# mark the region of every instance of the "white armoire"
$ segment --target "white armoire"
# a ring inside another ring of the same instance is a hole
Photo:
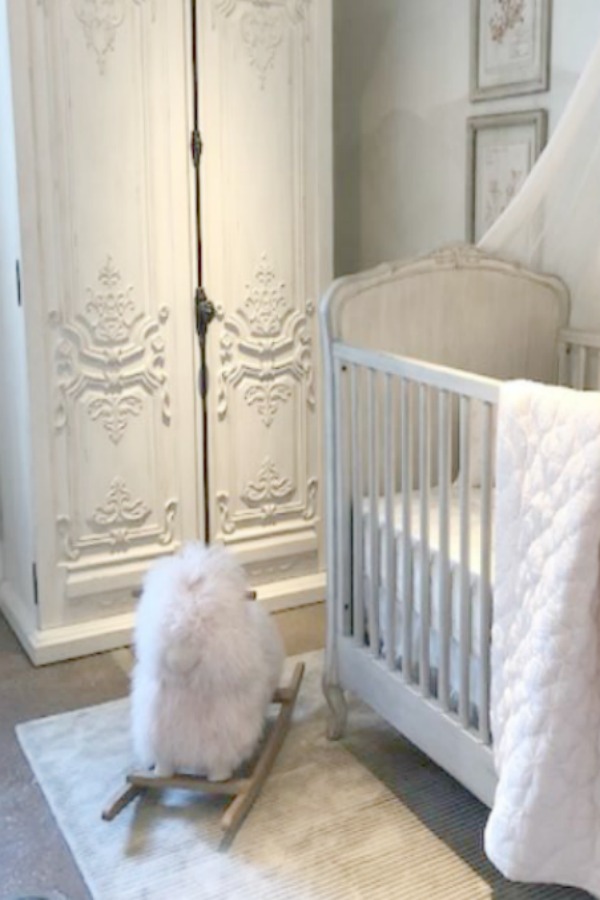
[[[217,313],[208,331],[208,422],[203,434],[194,313],[197,249],[194,164],[189,147],[193,125],[192,0],[0,0],[0,435],[1,561],[0,606],[35,664],[123,645],[130,637],[137,594],[149,563],[189,539],[203,538],[204,503],[210,511],[211,539],[229,544],[245,565],[261,600],[274,610],[314,602],[324,595],[317,304],[332,275],[331,77],[331,0],[197,0],[196,52],[202,153],[200,159],[203,286]],[[203,489],[203,448],[207,446],[208,494]]]

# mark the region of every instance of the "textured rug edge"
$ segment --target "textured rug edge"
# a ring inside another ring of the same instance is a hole
[[[77,713],[86,713],[95,710],[114,708],[128,701],[129,694],[126,694],[121,697],[111,700],[96,704],[92,704],[81,707],[76,707],[72,709],[57,713],[53,713],[46,716],[42,716],[16,724],[14,729],[19,741],[20,746],[22,747],[21,736],[29,730],[39,724],[47,725],[66,716],[71,716]]]
[[[63,807],[62,815],[60,804],[56,804],[53,795],[44,791],[42,774],[28,745],[28,732],[40,725],[45,726],[63,717],[94,710],[109,709],[127,705],[129,701],[129,692],[122,697],[99,704],[94,704],[26,721],[15,726],[15,731],[20,748],[34,777],[35,782],[57,825],[63,840],[91,896],[95,898],[94,886],[95,874],[86,864],[85,858],[79,859],[78,849],[70,836],[70,819],[67,809]],[[301,661],[319,663],[323,656],[323,650],[315,650],[286,657],[282,681],[285,683],[295,664]],[[119,787],[119,783],[116,778],[114,792],[116,793]],[[98,809],[98,817],[101,818],[102,809]]]
[[[85,859],[79,859],[78,854],[69,834],[70,830],[67,811],[62,815],[53,798],[43,789],[41,774],[27,745],[26,729],[20,727],[56,719],[64,715],[69,715],[80,710],[73,711],[40,718],[23,723],[15,728],[20,748],[34,776],[35,782],[58,827],[62,839],[68,849],[74,864],[78,870],[91,896],[95,896],[92,886],[94,879],[94,873],[88,869],[85,863]],[[128,698],[124,697],[117,700],[85,707],[85,711],[101,707],[114,706],[126,704]],[[101,810],[98,810],[98,816],[101,817]],[[115,784],[115,793],[118,788]]]

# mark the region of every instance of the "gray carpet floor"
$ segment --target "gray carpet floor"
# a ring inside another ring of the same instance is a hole
[[[14,729],[16,724],[38,717],[107,701],[124,695],[128,689],[128,678],[116,654],[106,654],[37,669],[31,666],[5,621],[0,614],[0,900],[41,896],[59,900],[59,893],[71,900],[88,900],[90,896],[48,807],[17,742]]]
[[[0,900],[23,900],[30,897],[46,897],[50,900],[87,900],[89,894],[16,741],[14,727],[17,723],[41,716],[86,706],[123,696],[128,687],[127,666],[122,653],[106,654],[36,670],[30,665],[0,616],[0,832]],[[549,887],[517,885],[506,882],[487,861],[482,850],[482,838],[487,812],[475,799],[382,721],[374,728],[362,729],[355,722],[343,744],[352,754],[386,784],[433,833],[490,885],[490,897],[501,900],[584,900],[589,896],[576,890]],[[395,894],[390,885],[390,899]]]

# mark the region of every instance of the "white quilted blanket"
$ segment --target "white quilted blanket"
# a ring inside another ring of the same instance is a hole
[[[514,880],[557,883],[581,887],[600,897],[600,600],[599,577],[600,522],[600,394],[578,392],[523,382],[512,382],[502,388],[499,412],[497,465],[496,560],[492,646],[492,723],[498,786],[485,837],[486,854],[505,876]]]

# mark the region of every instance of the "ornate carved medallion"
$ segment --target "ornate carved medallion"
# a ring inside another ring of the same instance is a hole
[[[169,309],[162,307],[156,320],[147,316],[134,303],[133,286],[123,286],[121,276],[109,255],[98,274],[98,287],[87,289],[88,298],[83,312],[68,320],[63,320],[58,313],[50,313],[50,324],[56,329],[58,336],[54,357],[57,380],[57,397],[54,414],[55,427],[59,431],[67,426],[73,404],[83,402],[91,419],[101,423],[112,442],[116,444],[122,439],[131,417],[140,415],[144,404],[144,396],[160,395],[163,421],[170,422],[170,400],[165,369],[165,347],[163,328],[169,316]]]
[[[250,481],[242,493],[241,498],[248,508],[261,508],[263,520],[267,523],[272,523],[276,517],[277,507],[293,495],[295,488],[290,479],[281,475],[272,459],[268,455],[264,460],[255,479]]]
[[[261,89],[265,88],[267,73],[273,66],[277,49],[283,39],[284,29],[283,16],[279,11],[263,7],[256,7],[242,15],[241,22],[241,34],[250,65],[257,72]]]
[[[256,337],[274,337],[281,333],[282,327],[289,310],[289,304],[285,290],[285,283],[277,280],[276,275],[271,265],[267,261],[267,257],[264,253],[255,273],[255,279],[253,284],[247,284],[247,294],[243,306],[243,312],[248,323],[251,334]]]
[[[74,534],[75,528],[69,516],[63,515],[58,517],[56,521],[57,531],[62,544],[63,556],[67,561],[77,561],[85,551],[96,551],[106,549],[112,552],[125,552],[137,545],[154,542],[164,545],[172,543],[174,536],[174,525],[178,504],[173,498],[164,505],[163,524],[146,524],[152,513],[151,508],[140,498],[135,499],[125,481],[122,477],[117,476],[112,481],[105,498],[96,508],[87,521],[92,533],[78,535]]]
[[[309,0],[213,0],[213,14],[219,14],[225,17],[232,16],[239,6],[242,10],[240,21],[240,30],[242,40],[250,66],[257,72],[260,88],[264,89],[268,72],[273,68],[277,50],[283,40],[286,20],[293,25],[305,19]]]
[[[134,500],[123,478],[117,477],[112,481],[104,503],[98,506],[89,521],[92,526],[99,530],[121,526],[140,526],[149,516],[152,510],[140,499]]]
[[[96,56],[98,67],[100,74],[105,74],[108,54],[115,49],[115,41],[117,30],[123,23],[126,14],[127,0],[73,0],[73,7],[75,15],[81,24],[85,37],[87,46]],[[153,21],[156,15],[155,4],[156,0],[151,0]],[[140,6],[145,4],[146,0],[133,0],[134,6]]]
[[[252,283],[246,285],[246,296],[240,308],[233,315],[225,316],[221,310],[218,314],[223,323],[220,341],[220,369],[218,378],[217,412],[222,420],[228,413],[228,389],[241,388],[246,404],[255,408],[267,429],[271,426],[280,407],[291,399],[294,383],[305,385],[307,402],[312,409],[315,405],[314,376],[312,357],[312,341],[308,317],[313,308],[307,304],[306,315],[292,308],[287,295],[285,283],[278,279],[267,255],[263,254]]]

